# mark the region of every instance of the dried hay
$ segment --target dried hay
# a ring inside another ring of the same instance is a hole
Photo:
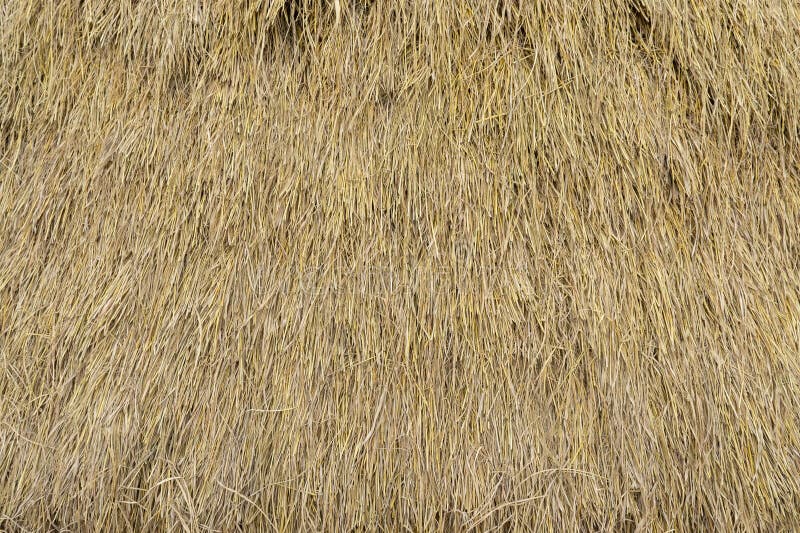
[[[0,0],[0,528],[13,531],[459,530],[786,530],[800,527],[800,6],[795,0],[441,0],[148,0]]]

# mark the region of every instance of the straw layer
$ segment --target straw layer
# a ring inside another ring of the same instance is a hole
[[[0,0],[0,509],[0,529],[15,531],[466,530],[788,530],[800,527],[800,7],[792,0],[540,0],[355,1],[339,0]]]

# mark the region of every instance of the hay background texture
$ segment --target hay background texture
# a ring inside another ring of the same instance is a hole
[[[794,0],[397,0],[0,0],[0,529],[12,531],[489,530],[793,530],[800,525],[800,6]]]

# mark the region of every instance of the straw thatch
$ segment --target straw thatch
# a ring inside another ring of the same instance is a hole
[[[474,530],[789,530],[800,527],[800,8],[795,0],[148,0],[0,0],[0,529],[12,531]]]

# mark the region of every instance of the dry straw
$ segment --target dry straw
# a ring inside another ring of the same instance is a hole
[[[114,0],[0,0],[0,529],[11,531],[297,531],[793,530],[800,526],[800,4],[793,0]]]

